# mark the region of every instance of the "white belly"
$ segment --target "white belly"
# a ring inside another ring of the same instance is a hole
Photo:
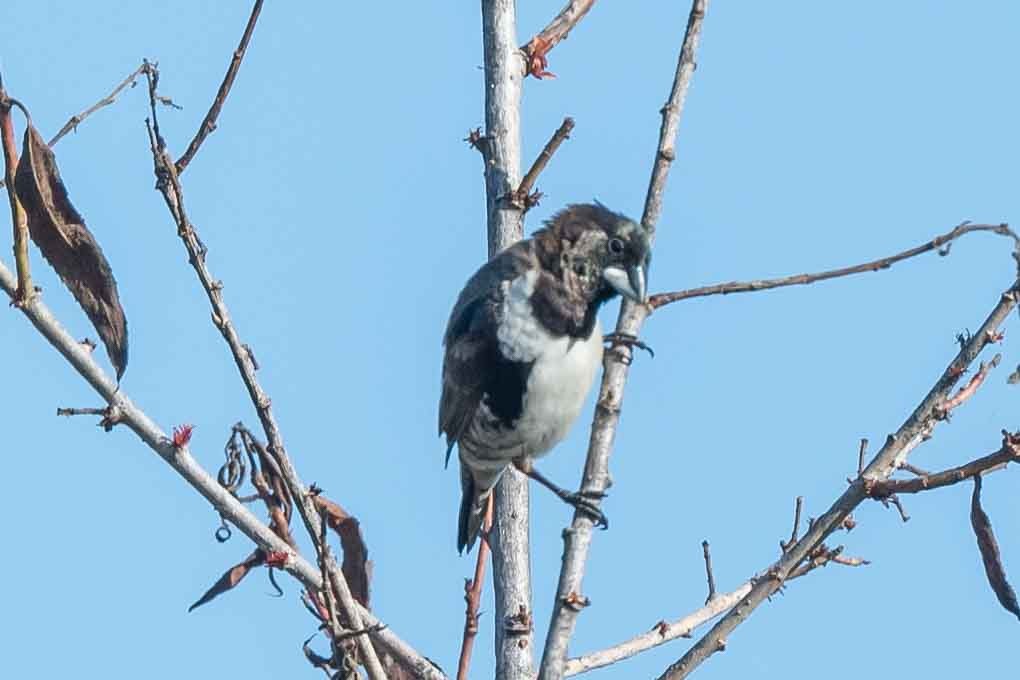
[[[532,269],[507,286],[501,325],[496,335],[504,356],[514,361],[534,362],[525,391],[521,415],[511,433],[507,433],[519,451],[516,455],[539,456],[547,452],[566,436],[580,412],[602,359],[603,347],[601,328],[597,320],[589,339],[552,336],[537,320],[532,312],[530,299],[539,274]],[[502,441],[497,448],[504,448]]]
[[[578,416],[592,385],[595,375],[602,360],[603,348],[601,328],[597,320],[592,333],[588,340],[565,338],[552,339],[534,364],[528,380],[521,417],[516,428],[530,456],[541,456],[566,437]]]

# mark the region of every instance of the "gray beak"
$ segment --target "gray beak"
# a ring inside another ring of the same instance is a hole
[[[603,278],[619,293],[635,302],[642,303],[647,302],[646,289],[646,281],[644,267],[640,265],[636,265],[627,270],[614,266],[607,267],[603,272]]]

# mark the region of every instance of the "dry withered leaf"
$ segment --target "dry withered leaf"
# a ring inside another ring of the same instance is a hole
[[[980,499],[982,484],[981,476],[977,474],[974,478],[974,487],[971,506],[971,521],[989,583],[1002,606],[1020,619],[1020,604],[1013,588],[1008,582],[997,541],[993,531],[989,517],[983,510]]]
[[[265,555],[261,550],[257,550],[241,562],[227,570],[213,586],[188,608],[189,612],[209,602],[218,596],[232,589],[241,582],[252,569],[264,563]]]
[[[15,190],[26,211],[31,238],[86,313],[102,339],[119,380],[126,368],[128,356],[127,325],[111,269],[100,247],[69,199],[66,188],[61,180],[54,154],[30,122],[24,136],[23,151],[15,177]]]
[[[347,581],[353,596],[359,603],[368,608],[369,604],[372,565],[368,558],[368,549],[363,538],[359,521],[338,505],[320,494],[314,497],[315,503],[321,512],[325,512],[327,525],[339,536],[343,553],[342,571]]]

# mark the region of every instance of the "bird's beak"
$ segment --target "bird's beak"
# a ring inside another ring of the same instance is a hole
[[[603,278],[620,294],[638,303],[643,303],[647,302],[646,289],[646,277],[643,265],[635,265],[627,270],[614,266],[607,267],[603,273]]]

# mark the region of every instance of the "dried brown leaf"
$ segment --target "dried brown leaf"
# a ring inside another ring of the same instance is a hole
[[[977,474],[974,478],[974,487],[971,506],[971,521],[988,580],[992,589],[1002,606],[1020,619],[1020,604],[1017,599],[1016,593],[1007,579],[998,544],[991,525],[990,519],[981,506],[981,493],[982,483],[981,476]]]
[[[227,570],[213,586],[188,608],[189,612],[209,602],[218,596],[232,589],[241,582],[252,569],[263,564],[265,560],[265,555],[261,550],[257,550],[241,562]]]
[[[369,609],[372,564],[368,559],[368,549],[362,534],[359,521],[340,506],[321,495],[315,496],[315,502],[320,511],[325,513],[327,525],[339,536],[343,553],[342,571],[347,581],[353,596],[362,605]]]
[[[26,211],[31,238],[84,310],[103,341],[119,379],[126,368],[128,357],[127,325],[111,269],[99,245],[70,201],[66,188],[61,180],[54,154],[30,122],[24,136],[23,151],[15,176],[15,190]]]

